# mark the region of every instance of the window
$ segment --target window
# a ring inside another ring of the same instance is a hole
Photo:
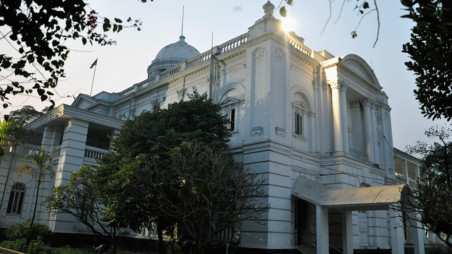
[[[24,198],[25,190],[25,184],[21,183],[15,183],[12,188],[10,194],[9,200],[7,208],[7,213],[10,214],[20,214],[21,212],[22,207]]]
[[[231,131],[234,131],[235,129],[235,108],[233,108],[229,111],[228,116],[228,118],[230,122],[228,125],[228,129]]]
[[[229,122],[226,126],[229,131],[232,132],[237,132],[238,130],[238,120],[237,116],[239,111],[239,106],[241,102],[240,100],[232,98],[227,98],[222,104],[221,102],[222,109],[222,113],[229,121]]]
[[[295,115],[295,134],[299,135],[303,135],[303,115],[298,112],[296,112]]]

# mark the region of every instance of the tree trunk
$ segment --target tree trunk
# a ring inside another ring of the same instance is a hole
[[[39,195],[40,186],[41,182],[39,178],[38,180],[36,194],[34,207],[33,214],[31,219],[29,228],[27,236],[27,242],[26,240],[27,245],[29,245],[31,241],[31,233],[33,225],[35,219],[36,209],[37,211],[37,206]]]
[[[114,227],[112,231],[113,231],[111,235],[112,243],[112,253],[115,254],[117,253],[117,245],[116,232],[116,228]]]
[[[166,250],[165,245],[163,238],[163,227],[159,224],[161,223],[157,223],[157,232],[158,236],[159,250],[159,254],[166,254]]]

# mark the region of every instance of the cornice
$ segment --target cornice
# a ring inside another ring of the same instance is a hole
[[[124,121],[113,118],[100,114],[77,108],[67,105],[63,104],[55,108],[46,114],[26,125],[26,129],[27,128],[35,130],[45,126],[51,123],[57,119],[63,119],[65,120],[76,119],[109,127],[116,129],[121,129]]]

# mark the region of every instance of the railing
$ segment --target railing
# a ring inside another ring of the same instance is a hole
[[[186,61],[186,68],[188,68],[195,65],[199,64],[206,61],[210,60],[212,51],[209,50],[193,58]]]
[[[210,60],[212,54],[212,50],[209,50],[201,54],[185,61],[148,79],[120,92],[120,97],[125,97],[130,95],[137,91],[147,87],[159,81],[188,68]],[[248,41],[248,33],[246,33],[230,40],[216,47],[221,54],[241,46]]]
[[[181,64],[178,65],[174,67],[164,71],[161,73],[160,74],[160,78],[163,79],[174,74],[180,72],[182,68],[181,69]]]
[[[29,144],[23,144],[19,146],[18,146],[16,150],[16,154],[19,155],[28,156],[26,155],[36,154],[40,153],[41,149],[41,146],[37,145]],[[4,150],[7,152],[13,151],[12,150],[12,149],[8,147]]]
[[[89,146],[86,146],[85,149],[84,157],[87,158],[93,159],[97,160],[102,158],[103,155],[108,152],[108,150],[97,148]]]
[[[329,242],[329,253],[332,254],[343,254],[343,251],[335,247],[331,244]],[[316,235],[314,233],[310,232],[310,239],[311,245],[315,250],[317,247],[317,242]]]
[[[220,49],[220,53],[224,53],[228,51],[238,47],[247,42],[248,38],[248,33],[246,33],[230,40],[224,43],[217,47]]]
[[[314,55],[314,51],[310,49],[300,42],[295,38],[289,34],[287,34],[289,43],[290,44],[299,51],[311,57],[315,56]]]

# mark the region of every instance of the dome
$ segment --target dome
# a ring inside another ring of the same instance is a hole
[[[180,63],[181,62],[191,58],[200,54],[200,53],[197,49],[185,42],[185,38],[183,35],[179,37],[179,41],[168,45],[161,49],[152,63],[148,68],[148,78],[152,77],[160,72],[170,68]]]

